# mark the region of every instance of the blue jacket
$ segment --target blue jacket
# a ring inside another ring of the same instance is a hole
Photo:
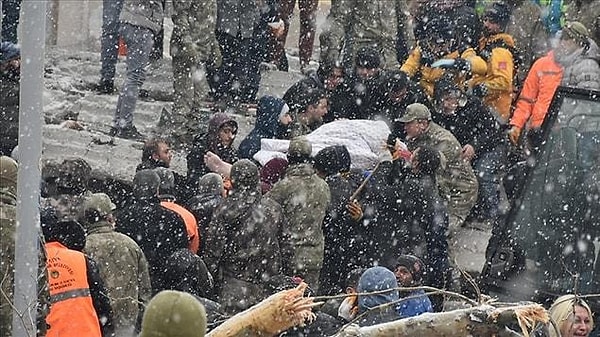
[[[433,312],[432,304],[429,298],[425,293],[424,290],[417,290],[412,292],[408,293],[406,297],[411,297],[421,295],[421,296],[408,299],[399,303],[396,309],[401,318],[406,318],[420,315],[420,314],[428,312]]]
[[[261,146],[260,142],[262,138],[273,139],[277,139],[282,128],[279,122],[279,115],[285,103],[282,99],[271,96],[264,96],[259,99],[257,111],[256,123],[254,128],[241,143],[238,149],[238,154],[240,158],[252,159],[252,156],[260,150]]]

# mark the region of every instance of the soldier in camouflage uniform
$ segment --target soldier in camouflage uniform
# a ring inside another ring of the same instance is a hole
[[[407,31],[406,26],[407,19],[405,15],[407,11],[406,0],[339,0],[332,2],[330,12],[327,18],[328,24],[320,35],[321,57],[321,63],[334,64],[341,61],[340,54],[345,44],[346,51],[351,42],[354,53],[363,47],[374,47],[383,57],[383,68],[392,68],[398,65],[398,58],[403,59],[407,53],[405,42],[409,39],[404,35]],[[396,47],[397,39],[403,46],[398,56]],[[350,64],[354,64],[354,55],[349,59]],[[351,37],[352,41],[346,41],[345,36]],[[345,33],[349,30],[348,35]]]
[[[206,76],[206,67],[216,68],[221,65],[221,53],[215,35],[217,8],[215,0],[173,0],[173,12],[172,19],[174,24],[173,33],[171,37],[171,50],[173,70],[173,79],[174,96],[173,113],[165,123],[175,125],[173,132],[174,138],[183,143],[190,144],[194,133],[202,119],[199,108],[202,101],[207,99],[209,94],[209,88]]]
[[[452,133],[431,121],[431,113],[425,105],[418,103],[413,103],[407,107],[405,115],[398,120],[403,123],[406,134],[406,140],[409,150],[413,151],[418,148],[424,146],[432,147],[441,152],[443,159],[442,169],[437,175],[437,180],[440,190],[440,195],[448,201],[448,211],[450,218],[450,231],[459,227],[464,221],[477,200],[478,186],[476,177],[469,163],[461,158],[462,147]]]
[[[230,194],[215,210],[206,235],[205,261],[210,271],[216,277],[219,288],[219,301],[224,311],[229,314],[240,312],[257,303],[269,295],[271,289],[267,285],[280,273],[281,261],[281,251],[277,237],[284,222],[283,210],[279,204],[261,195],[259,185],[259,172],[255,164],[246,158],[233,163],[231,170],[232,189]]]
[[[50,206],[54,208],[60,221],[68,221],[72,220],[79,221],[81,218],[81,206],[85,197],[92,195],[88,190],[87,183],[91,173],[91,166],[84,160],[80,158],[70,158],[64,160],[61,165],[55,168],[59,171],[50,179],[46,179],[49,187],[47,193],[47,198],[42,200],[42,207],[46,207]]]
[[[13,313],[12,306],[14,303],[14,275],[16,222],[17,188],[17,163],[9,157],[3,156],[0,159],[0,248],[0,275],[2,294],[0,297],[0,337],[11,337],[13,328],[12,323]],[[49,294],[47,284],[46,257],[44,249],[39,249],[38,260],[38,293],[37,336],[45,336],[47,327],[45,319],[49,310]],[[43,245],[43,239],[40,234],[40,241]]]
[[[288,154],[289,166],[283,179],[275,184],[270,192],[265,196],[278,202],[283,208],[286,221],[283,227],[279,242],[282,253],[283,274],[299,276],[303,278],[314,291],[318,292],[318,284],[324,256],[324,237],[322,226],[330,200],[330,191],[326,182],[318,176],[309,162],[312,150],[311,144],[304,137],[296,137],[290,143]]]
[[[142,317],[144,307],[149,301],[151,297],[151,288],[148,263],[141,249],[134,240],[114,230],[115,218],[112,213],[116,207],[105,193],[95,193],[85,199],[82,206],[83,218],[82,224],[86,231],[86,241],[84,252],[97,263],[101,278],[104,282],[113,312],[114,318],[114,326],[117,336],[132,336],[137,321]]]

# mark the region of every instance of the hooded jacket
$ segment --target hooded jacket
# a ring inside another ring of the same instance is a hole
[[[232,164],[238,159],[237,149],[233,148],[233,143],[229,146],[225,146],[220,143],[218,134],[221,127],[229,123],[234,129],[234,135],[237,134],[238,128],[237,122],[225,113],[216,113],[209,119],[207,132],[195,137],[191,150],[187,156],[187,166],[188,170],[187,177],[191,185],[196,185],[200,178],[205,174],[210,172],[204,162],[204,155],[209,151],[219,156],[225,162]]]
[[[567,56],[556,61],[555,51],[550,51],[547,55],[534,62],[523,84],[523,88],[517,101],[516,108],[510,121],[511,125],[522,128],[529,122],[529,128],[539,128],[543,122],[558,86],[563,85],[573,87],[596,89],[600,88],[600,69],[598,62],[600,55],[598,45],[590,40],[590,48],[586,51],[582,48]]]
[[[397,280],[393,272],[384,267],[379,266],[367,269],[361,276],[358,283],[357,293],[366,293],[398,288]],[[400,300],[398,290],[391,290],[390,292],[368,295],[362,295],[358,297],[358,302],[359,314],[366,313],[368,310],[384,304]],[[369,326],[388,322],[396,320],[400,318],[399,314],[394,310],[394,304],[390,306],[368,312],[358,323],[361,326]]]
[[[239,157],[242,158],[252,159],[253,155],[261,149],[261,139],[283,139],[282,135],[285,131],[285,127],[279,121],[279,116],[285,103],[282,99],[271,96],[264,96],[259,99],[256,122],[254,127],[246,137],[240,144],[238,151]]]

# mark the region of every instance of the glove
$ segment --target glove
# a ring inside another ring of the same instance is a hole
[[[509,129],[508,133],[508,137],[511,142],[513,145],[517,145],[521,132],[521,128],[520,128],[516,126],[513,126]]]
[[[340,305],[338,309],[338,316],[344,319],[349,322],[350,321],[351,321],[355,318],[358,311],[357,301],[357,297],[358,296],[354,295],[352,296],[346,297],[342,303]]]
[[[488,95],[488,89],[484,82],[473,87],[471,91],[471,95],[477,97],[482,98]]]
[[[454,63],[453,68],[454,69],[461,71],[465,71],[467,72],[471,71],[471,64],[468,60],[461,58],[457,58]]]
[[[361,207],[359,203],[355,200],[349,202],[346,207],[349,213],[351,218],[356,221],[360,221],[363,217],[363,212]]]

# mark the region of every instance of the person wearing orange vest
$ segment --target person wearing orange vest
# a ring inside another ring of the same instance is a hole
[[[85,234],[83,229],[76,221],[58,221],[56,212],[51,206],[42,210],[41,219],[42,230],[46,241],[45,247],[47,256],[48,279],[51,305],[49,314],[46,319],[48,328],[46,336],[51,337],[74,336],[99,337],[114,336],[112,311],[108,297],[97,267],[94,261],[83,254],[81,250],[85,245]]]
[[[159,193],[158,197],[159,197],[161,206],[166,208],[178,214],[182,219],[185,225],[189,243],[188,248],[195,254],[199,252],[200,238],[197,221],[194,215],[187,209],[176,202],[176,198],[171,194],[175,186],[174,179],[174,174],[172,170],[163,167],[159,167],[154,169],[160,178]]]
[[[557,47],[545,56],[534,62],[523,84],[523,88],[517,101],[516,108],[509,123],[511,127],[508,132],[509,138],[513,144],[517,145],[523,128],[528,124],[529,129],[534,132],[540,129],[556,90],[559,85],[584,88],[600,88],[600,68],[596,59],[600,59],[599,49],[595,42],[589,38],[589,34],[585,26],[578,22],[567,22],[564,27]]]

